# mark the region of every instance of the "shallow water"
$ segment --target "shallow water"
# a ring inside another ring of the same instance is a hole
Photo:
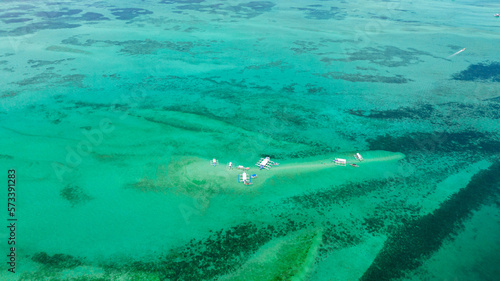
[[[16,218],[15,251],[10,250],[8,231],[0,233],[3,254],[16,253],[15,266],[2,262],[1,280],[304,280],[494,280],[498,276],[499,176],[499,60],[497,51],[499,20],[492,15],[499,12],[491,1],[397,1],[393,2],[361,1],[221,1],[203,0],[42,2],[10,0],[0,3],[0,71],[2,75],[0,94],[0,166],[7,183],[8,170],[15,169],[15,214],[3,213],[8,226]],[[248,174],[256,174],[251,186],[237,182],[242,170],[226,168],[229,162],[249,167]],[[266,155],[279,164],[260,171],[257,161]],[[347,159],[347,166],[334,165],[333,158]],[[365,158],[360,163],[354,156],[358,151]],[[218,167],[209,165],[212,158],[219,159]]]

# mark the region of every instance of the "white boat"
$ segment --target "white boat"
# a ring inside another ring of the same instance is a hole
[[[354,156],[357,160],[362,161],[363,161],[363,157],[358,153],[357,152]]]
[[[261,158],[256,164],[261,170],[264,169],[269,170],[274,164],[275,166],[275,162],[271,161],[269,156],[264,158]]]
[[[347,162],[347,160],[346,159],[336,158],[332,161],[335,162],[336,165],[342,166],[346,166]]]
[[[251,184],[251,179],[246,172],[244,172],[238,176],[238,182],[241,183],[242,183],[246,185],[251,185],[252,183]]]

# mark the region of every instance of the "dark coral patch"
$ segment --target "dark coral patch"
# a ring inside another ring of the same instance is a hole
[[[385,225],[385,221],[382,217],[372,216],[370,217],[365,217],[364,220],[363,224],[369,233],[376,233],[380,231]]]
[[[19,12],[10,12],[8,13],[7,13],[0,15],[0,19],[11,18],[16,18],[24,15],[27,13]]]
[[[241,4],[238,6],[245,7],[246,7],[258,12],[262,13],[271,11],[272,7],[276,6],[275,5],[273,2],[267,1],[252,1],[250,2]]]
[[[21,4],[16,7],[17,10],[27,11],[31,11],[37,8],[37,6],[35,6],[27,4]],[[17,1],[15,2],[20,2],[21,1]],[[46,4],[49,5],[49,3]],[[16,1],[12,1],[14,2]]]
[[[206,238],[201,240],[197,240],[193,239],[183,247],[172,249],[157,260],[151,261],[135,260],[130,260],[123,262],[106,262],[100,265],[108,272],[126,270],[149,272],[159,277],[159,280],[214,280],[222,276],[237,270],[260,248],[268,242],[275,238],[284,236],[291,232],[306,228],[306,225],[289,220],[285,220],[277,225],[268,225],[260,226],[250,223],[244,223],[225,229],[217,231],[209,231],[213,233]],[[290,280],[288,279],[278,279],[281,280]]]
[[[31,64],[31,67],[34,68],[43,67],[45,66],[59,64],[65,61],[69,61],[74,60],[74,58],[70,58],[68,59],[64,59],[52,61],[40,60],[28,60],[28,64]]]
[[[68,269],[74,268],[83,264],[81,260],[74,257],[70,255],[60,254],[55,254],[51,256],[44,252],[40,252],[33,255],[31,259],[35,262],[39,263],[47,267],[59,270]]]
[[[404,107],[391,110],[387,110],[383,111],[375,110],[366,111],[360,110],[350,110],[349,114],[358,116],[363,117],[377,119],[403,119],[407,118],[412,119],[425,119],[431,117],[434,111],[434,107],[429,104],[425,104],[427,105],[423,105],[415,107]]]
[[[341,10],[340,8],[336,7],[330,7],[330,9],[328,10],[313,8],[297,8],[297,9],[305,12],[305,18],[311,19],[322,20],[334,19],[338,20],[342,20],[346,17],[346,13]]]
[[[159,3],[164,4],[195,4],[204,2],[206,0],[163,0]]]
[[[441,247],[445,239],[451,239],[463,225],[464,221],[470,217],[473,211],[478,209],[489,200],[499,194],[500,176],[500,162],[496,162],[488,169],[480,172],[474,176],[466,187],[455,194],[448,200],[441,204],[440,208],[418,220],[411,221],[393,233],[386,242],[372,264],[360,280],[391,280],[403,277],[405,272],[418,268],[422,263]]]
[[[497,97],[489,99],[486,100],[489,101],[500,103],[500,96]]]
[[[45,83],[49,84],[50,83],[54,83],[60,85],[70,86],[75,87],[80,87],[78,88],[84,87],[83,82],[85,75],[80,74],[68,75],[62,76],[58,74],[50,72],[45,72],[36,75],[32,77],[21,80],[13,83],[22,86],[26,86],[40,84]]]
[[[291,232],[307,228],[305,224],[288,219],[284,219],[275,225],[263,225],[259,226],[252,223],[243,223],[229,228],[216,231],[210,231],[211,233],[207,238],[199,240],[193,239],[182,247],[174,249],[163,255],[156,261],[151,262],[145,261],[128,261],[124,263],[107,263],[100,265],[107,270],[125,269],[130,270],[151,272],[159,275],[160,280],[207,280],[207,275],[212,279],[227,274],[241,267],[257,250],[268,242],[275,238],[284,236]]]
[[[95,21],[106,20],[110,20],[110,19],[106,17],[101,14],[92,12],[87,12],[81,16],[82,19],[88,21]]]
[[[70,37],[61,41],[62,44],[67,44],[71,45],[87,47],[92,45],[98,42],[103,42],[91,39],[87,39],[85,42],[85,43],[79,41],[77,37]]]
[[[385,180],[378,180],[376,181],[370,181],[359,183],[351,183],[339,186],[334,188],[330,188],[313,192],[289,197],[283,200],[283,205],[290,205],[298,208],[315,209],[319,209],[334,205],[337,205],[341,202],[346,201],[352,198],[358,198],[364,196],[369,193],[381,189],[386,188],[389,183]]]
[[[62,22],[44,21],[42,22],[33,23],[20,27],[19,27],[9,32],[6,33],[9,35],[23,35],[35,33],[40,30],[55,29],[59,29],[76,28],[82,26],[78,24],[73,24]]]
[[[314,52],[312,51],[317,51],[320,47],[325,46],[315,42],[298,40],[293,42],[294,45],[298,45],[295,47],[290,48],[290,50],[294,51],[296,54],[309,53]]]
[[[106,269],[118,269],[122,268],[158,273],[161,280],[206,280],[208,275],[212,278],[226,274],[240,267],[248,258],[253,253],[276,236],[284,235],[289,231],[293,231],[293,229],[299,229],[299,225],[292,222],[287,222],[279,234],[275,226],[269,226],[259,227],[251,223],[245,223],[223,230],[215,231],[208,237],[202,240],[195,240],[193,239],[182,248],[174,249],[160,258],[158,262],[131,261],[124,264],[109,263],[101,265]]]
[[[338,226],[329,226],[331,227],[326,227],[322,236],[322,248],[320,249],[320,253],[326,253],[331,250],[344,248],[359,244],[362,240],[362,238],[355,234],[346,231]]]
[[[186,1],[167,0],[160,2],[166,4],[184,4],[176,7],[177,9],[184,10],[193,10],[206,13],[213,14],[217,14],[227,16],[242,18],[250,18],[255,17],[262,14],[262,13],[271,11],[276,4],[270,1],[253,1],[245,3],[241,3],[236,5],[231,5],[220,3],[212,5],[204,4],[200,4],[204,1]]]
[[[116,46],[120,46],[123,48],[119,51],[133,55],[138,55],[155,54],[159,51],[163,49],[168,49],[180,52],[190,52],[193,47],[197,46],[199,44],[187,41],[185,42],[157,41],[148,39],[142,40],[115,41],[107,40],[96,40],[88,39],[84,42],[80,42],[77,37],[72,37],[62,40],[62,44],[68,44],[78,46],[83,46],[87,47],[97,43],[103,43]]]
[[[135,41],[115,42],[111,42],[114,44],[118,44],[122,46],[121,52],[127,53],[135,55],[152,54],[156,54],[158,50],[165,49],[169,49],[181,52],[189,52],[194,45],[192,42],[171,42],[167,41],[161,42],[147,39],[143,41]]]
[[[238,268],[244,261],[246,256],[254,252],[260,247],[272,239],[275,228],[270,225],[269,228],[260,228],[253,224],[249,223],[245,223],[228,229],[218,231],[206,239],[198,241],[192,240],[184,251],[169,254],[163,259],[162,264],[164,270],[162,274],[165,280],[204,280],[206,276],[220,276]]]
[[[326,58],[330,61],[342,61],[346,62],[357,61],[368,61],[375,64],[383,66],[392,67],[408,66],[409,65],[418,63],[423,61],[418,57],[423,56],[433,56],[429,53],[417,50],[413,48],[409,48],[405,50],[392,46],[383,46],[385,47],[377,48],[369,47],[361,49],[362,50],[347,53],[348,57],[347,59],[334,59]]]
[[[55,11],[39,12],[35,13],[35,15],[41,18],[51,19],[58,18],[66,16],[70,16],[78,14],[82,12],[82,10],[78,9],[71,9],[73,10],[59,11]]]
[[[233,12],[240,17],[246,18],[250,18],[255,17],[265,12],[269,12],[275,4],[271,2],[267,1],[251,1],[253,2],[244,3],[233,6],[225,6],[224,10]]]
[[[63,188],[60,192],[61,197],[62,197],[70,202],[72,206],[73,206],[84,203],[94,198],[92,198],[92,197],[85,193],[85,192],[81,187],[74,185],[67,185],[67,186]]]
[[[443,116],[443,118],[447,118],[451,120],[455,119],[468,118],[481,118],[496,119],[500,119],[500,104],[496,103],[494,98],[489,100],[490,102],[482,103],[478,102],[473,104],[464,104],[453,102],[443,104],[443,107],[448,108],[449,112],[447,116]]]
[[[273,61],[268,63],[256,65],[252,65],[245,67],[245,69],[260,70],[274,68],[280,69],[281,71],[292,68],[289,63],[281,61],[282,60],[276,60],[278,61]]]
[[[152,13],[154,12],[145,9],[137,8],[114,8],[116,9],[111,9],[111,13],[117,17],[117,19],[122,20],[130,20],[142,15],[154,14]]]
[[[406,119],[432,119],[434,124],[438,122],[448,125],[453,124],[457,120],[465,118],[477,119],[479,118],[500,119],[500,104],[494,102],[494,99],[489,99],[485,101],[492,101],[483,103],[479,102],[472,104],[465,104],[453,102],[441,104],[439,106],[435,106],[428,104],[420,105],[413,107],[403,107],[387,110],[357,110],[353,109],[349,110],[349,114],[361,117],[375,119],[387,119],[385,120],[395,119],[399,120]]]
[[[330,73],[321,74],[321,76],[328,78],[345,80],[346,81],[355,82],[388,83],[403,84],[413,80],[408,79],[401,75],[390,76],[372,75],[365,75],[357,73],[352,74],[340,72],[328,72]]]
[[[58,74],[45,72],[46,73],[41,73],[29,78],[28,78],[14,82],[16,84],[20,86],[24,86],[37,84],[46,83],[53,79],[61,77]]]
[[[456,80],[467,81],[483,81],[500,82],[500,62],[492,62],[490,63],[483,63],[473,64],[469,65],[467,69],[460,72],[452,75],[452,79]]]
[[[7,19],[2,21],[7,24],[12,23],[16,23],[25,22],[33,20],[34,19],[28,18],[18,18],[14,19]]]
[[[421,151],[436,152],[468,152],[473,151],[477,154],[482,153],[498,153],[500,150],[500,141],[497,140],[495,135],[472,131],[464,131],[455,133],[443,132],[423,133],[421,132],[408,134],[401,136],[386,135],[367,140],[370,150],[377,150],[398,151],[407,154]]]

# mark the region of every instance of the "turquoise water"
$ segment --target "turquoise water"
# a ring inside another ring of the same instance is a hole
[[[499,19],[492,16],[500,10],[494,1],[223,1],[197,0],[127,1],[7,1],[0,3],[0,78],[0,173],[4,174],[3,204],[8,204],[8,170],[15,169],[15,214],[3,211],[5,226],[17,219],[14,233],[5,227],[0,236],[3,254],[0,280],[496,280],[499,275],[500,187],[499,137],[500,99]],[[248,174],[257,174],[250,186],[237,182],[242,170],[226,168],[229,162],[249,168]],[[254,164],[266,155],[279,164],[262,171]],[[347,159],[347,166],[334,165],[333,158]],[[7,264],[11,252],[16,255],[15,264]],[[14,234],[15,251],[7,241]],[[209,165],[212,158],[219,160],[218,167]],[[365,160],[354,159],[358,151]]]

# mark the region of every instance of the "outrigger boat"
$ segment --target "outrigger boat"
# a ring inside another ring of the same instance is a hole
[[[337,165],[342,166],[346,166],[347,162],[347,160],[346,159],[336,158],[333,160],[332,161]]]
[[[363,161],[363,157],[358,153],[357,152],[354,156],[357,160],[362,161]]]
[[[251,178],[249,177],[248,176],[246,172],[244,172],[238,176],[238,182],[240,183],[244,183],[245,185],[249,185],[253,184],[251,182]]]
[[[264,169],[269,170],[274,164],[275,166],[275,162],[271,161],[269,156],[264,158],[261,158],[256,164],[257,167],[258,165],[260,169]]]

